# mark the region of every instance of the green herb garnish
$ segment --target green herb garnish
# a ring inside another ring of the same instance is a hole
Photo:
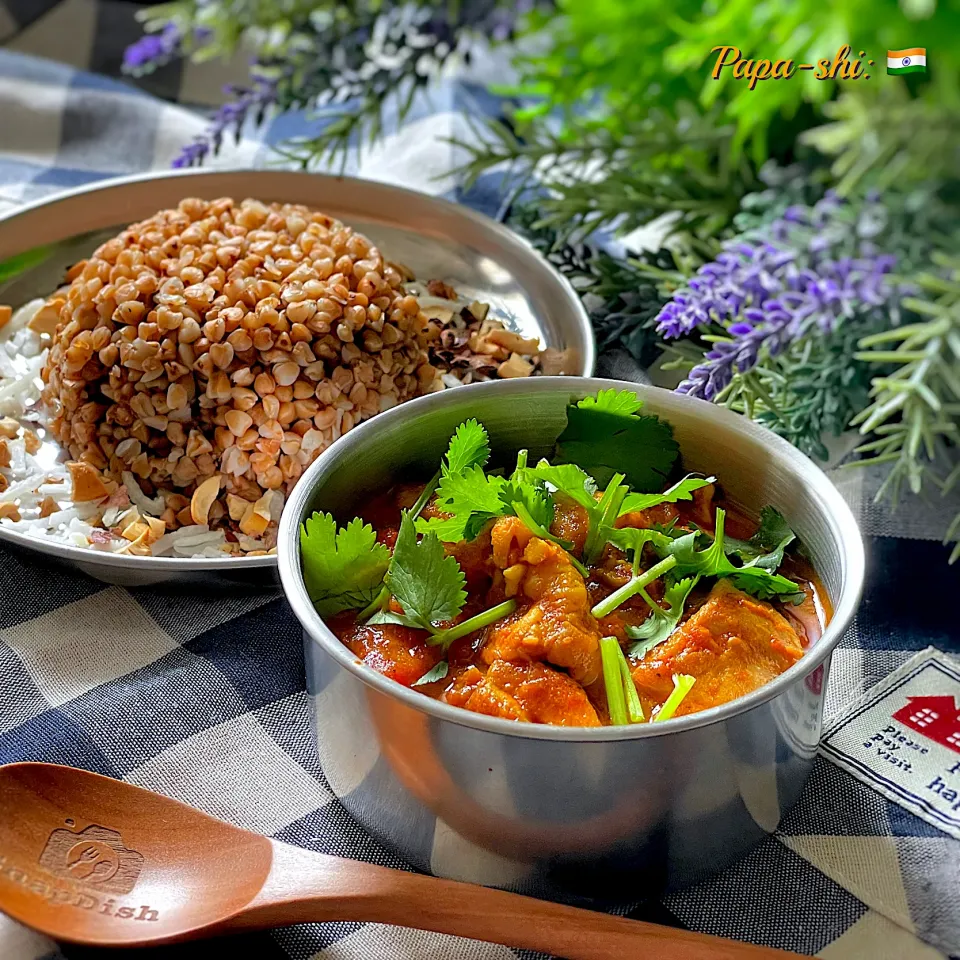
[[[710,485],[716,482],[716,477],[701,478],[689,474],[662,493],[630,493],[624,500],[619,512],[620,516],[628,513],[642,511],[666,503],[675,503],[681,500],[691,500],[694,491]]]
[[[782,562],[784,551],[797,538],[782,515],[774,508],[767,506],[761,510],[759,528],[748,541],[736,540],[727,536],[723,547],[727,554],[737,556],[744,562],[774,572]]]
[[[300,537],[301,555],[304,580],[311,599],[321,616],[327,617],[348,609],[360,608],[369,603],[379,591],[390,560],[390,553],[385,545],[377,543],[376,534],[372,527],[357,518],[338,531],[334,518],[329,513],[315,513],[301,526]]]
[[[668,639],[675,629],[683,614],[685,603],[690,593],[699,580],[699,575],[681,579],[668,586],[664,593],[664,600],[667,605],[666,609],[649,597],[645,589],[639,593],[651,608],[651,615],[641,625],[625,628],[629,638],[638,641],[632,645],[628,653],[633,657],[643,657],[651,650]]]
[[[471,418],[459,425],[449,443],[444,472],[456,474],[461,473],[472,467],[483,467],[488,463],[490,452],[488,436],[484,427],[475,419]]]
[[[629,664],[616,637],[610,636],[601,639],[600,643],[601,661],[611,723],[619,725],[644,722],[645,717],[636,687],[631,676]]]
[[[427,643],[440,646],[446,651],[454,640],[480,629],[513,612],[516,607],[516,600],[506,601],[451,627],[443,628],[438,624],[455,619],[466,602],[465,577],[459,564],[454,557],[447,555],[440,540],[432,533],[425,534],[418,542],[413,520],[405,513],[384,580],[386,587],[402,608],[402,614],[386,610],[375,614],[368,622],[372,624],[392,623],[427,631],[430,635]]]
[[[729,577],[737,588],[760,599],[777,598],[785,602],[800,603],[805,596],[796,583],[772,571],[757,561],[776,557],[776,551],[738,567],[731,562],[724,548],[724,523],[725,511],[718,508],[716,512],[716,528],[714,537],[709,546],[702,550],[696,550],[697,539],[705,535],[701,531],[695,531],[673,540],[667,549],[669,554],[677,559],[677,574],[696,574],[709,577]],[[782,550],[778,556],[782,560]]]
[[[637,416],[642,404],[632,391],[601,390],[596,397],[587,397],[567,407],[567,426],[558,439],[556,461],[576,464],[592,476],[596,483],[606,485],[617,472],[622,472],[630,488],[642,492],[652,492],[662,488],[677,459],[679,449],[670,425],[654,416]]]
[[[439,661],[438,663],[417,680],[410,685],[415,687],[427,684],[443,679],[448,675],[449,669],[448,661],[444,659]]]
[[[418,542],[413,520],[404,515],[384,583],[403,608],[403,622],[408,626],[433,631],[436,623],[455,619],[466,602],[465,577],[455,558],[446,555],[442,544],[434,534],[426,534]]]
[[[600,649],[604,682],[610,719],[613,725],[626,725],[628,721],[623,680],[619,658],[622,654],[617,637],[609,636],[600,639]]]
[[[665,721],[673,717],[676,711],[695,683],[697,678],[687,675],[680,674],[672,676],[674,689],[652,719],[652,723]]]

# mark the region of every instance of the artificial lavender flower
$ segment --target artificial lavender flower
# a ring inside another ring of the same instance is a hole
[[[896,258],[878,253],[872,242],[861,242],[856,257],[832,255],[850,233],[836,219],[844,204],[835,194],[829,193],[810,210],[790,207],[770,230],[781,243],[791,242],[783,248],[768,241],[751,243],[740,240],[700,271],[659,313],[657,330],[666,338],[678,337],[700,328],[722,327],[728,337],[717,341],[678,388],[678,392],[713,400],[729,385],[736,373],[746,373],[758,364],[762,354],[775,357],[792,342],[814,329],[829,335],[841,319],[886,306],[897,294],[888,277]],[[866,211],[863,216],[877,217],[876,211]]]
[[[171,21],[166,24],[161,31],[147,34],[125,50],[123,60],[123,70],[134,75],[146,73],[166,63],[179,53],[182,35],[177,25]]]
[[[779,289],[778,273],[789,267],[794,258],[793,252],[781,250],[771,244],[762,244],[758,248],[745,243],[738,243],[699,269],[696,276],[663,307],[658,317],[657,331],[666,339],[676,338],[690,333],[697,328],[734,319],[745,306],[762,302]]]
[[[185,146],[171,164],[176,168],[188,167],[199,164],[211,153],[220,148],[225,132],[233,131],[238,140],[246,118],[252,112],[262,117],[267,108],[277,101],[277,80],[255,73],[252,77],[253,85],[249,88],[230,85],[224,88],[226,93],[236,98],[222,105],[214,115],[207,130],[193,141]]]

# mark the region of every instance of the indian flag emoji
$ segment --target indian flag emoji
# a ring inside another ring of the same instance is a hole
[[[926,48],[908,48],[900,50],[888,50],[887,57],[887,73],[895,75],[926,72]]]

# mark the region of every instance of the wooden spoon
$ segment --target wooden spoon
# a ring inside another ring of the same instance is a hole
[[[238,931],[333,920],[365,921],[399,925],[543,951],[575,960],[620,960],[636,956],[673,960],[768,960],[798,955],[552,903],[501,891],[309,852],[236,828],[163,796],[109,778],[68,767],[38,763],[20,763],[0,767],[0,909],[14,919],[58,940],[95,946],[142,946]]]

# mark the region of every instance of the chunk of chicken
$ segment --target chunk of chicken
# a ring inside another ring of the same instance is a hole
[[[517,596],[522,601],[527,599],[531,603],[489,630],[482,653],[482,660],[489,665],[500,659],[516,662],[545,660],[568,670],[571,676],[581,684],[588,685],[600,677],[601,665],[599,647],[600,633],[596,622],[590,614],[590,598],[583,578],[573,566],[567,553],[556,544],[533,537],[528,539],[519,561],[513,561],[517,541],[511,538],[514,547],[505,556],[497,551],[501,538],[497,528],[505,521],[498,521],[493,530],[494,561],[499,564],[502,560],[515,566],[519,562],[525,567]],[[517,518],[503,518],[508,522]]]
[[[486,680],[511,696],[521,707],[531,722],[567,726],[600,726],[600,721],[595,710],[582,686],[566,674],[538,662],[516,663],[500,660],[490,666]]]
[[[395,624],[365,625],[338,618],[330,622],[331,629],[352,652],[366,665],[406,686],[410,686],[432,668],[441,658],[440,648],[423,643],[423,632]]]
[[[509,693],[487,680],[486,676],[475,666],[471,664],[455,672],[441,697],[443,702],[478,713],[510,720],[526,721],[530,719],[518,701]]]
[[[601,723],[584,689],[568,675],[539,662],[513,663],[501,660],[495,662],[485,676],[473,665],[459,673],[443,695],[443,701],[482,714],[520,721],[567,726],[597,726]]]
[[[803,648],[796,632],[786,619],[769,604],[755,599],[738,590],[727,579],[721,579],[714,586],[704,604],[662,644],[656,647],[631,670],[645,708],[662,703],[673,690],[672,675],[684,674],[696,677],[696,682],[677,710],[677,715],[689,714],[727,702],[754,690],[782,673],[803,655]]]
[[[554,495],[555,509],[550,531],[555,537],[572,543],[572,552],[578,555],[582,553],[589,530],[589,519],[586,509],[571,498],[559,492]]]

